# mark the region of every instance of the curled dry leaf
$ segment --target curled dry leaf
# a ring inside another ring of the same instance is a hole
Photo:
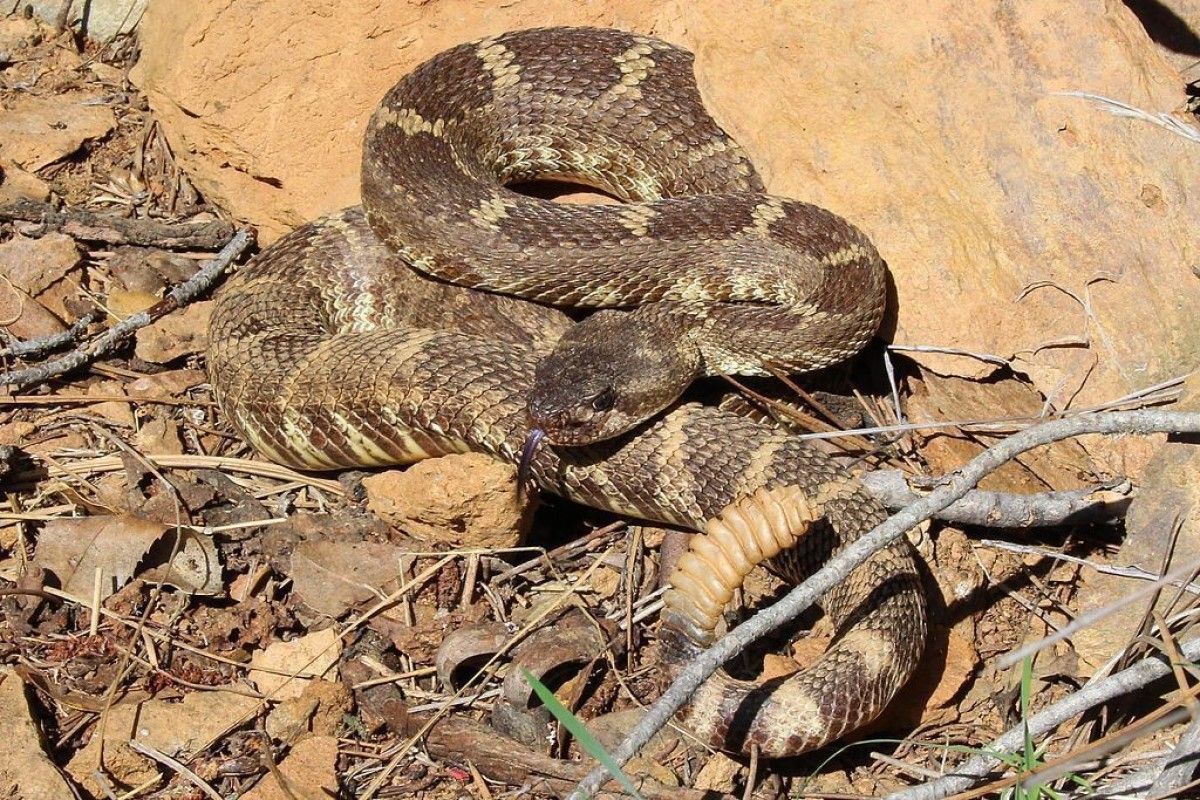
[[[485,621],[455,629],[447,634],[436,655],[436,670],[442,686],[452,692],[462,687],[486,661],[501,650],[513,635],[503,622]]]
[[[147,581],[163,583],[193,594],[210,596],[221,594],[224,589],[220,556],[211,537],[189,529],[178,529],[181,539],[177,545],[173,528],[168,528],[165,535],[151,549],[149,556],[143,563],[144,572],[139,576]]]
[[[64,591],[80,597],[92,598],[98,570],[100,574],[100,598],[107,598],[141,571],[141,576],[148,580],[161,580],[166,584],[195,594],[215,594],[221,591],[221,568],[218,554],[210,538],[186,529],[180,529],[181,540],[177,540],[174,528],[131,515],[121,515],[48,520],[39,536],[34,564],[56,575]]]

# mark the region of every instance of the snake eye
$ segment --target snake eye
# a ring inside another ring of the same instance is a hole
[[[614,389],[612,387],[608,387],[593,397],[590,404],[592,409],[597,412],[602,412],[610,410],[615,406],[616,396]]]

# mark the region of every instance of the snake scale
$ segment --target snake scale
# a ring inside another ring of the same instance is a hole
[[[691,54],[657,39],[611,30],[549,27],[508,33],[451,48],[415,69],[390,91],[368,124],[363,157],[363,205],[309,223],[269,246],[219,293],[210,324],[208,366],[222,411],[257,451],[282,465],[318,470],[394,464],[471,449],[516,463],[534,422],[569,430],[573,423],[563,403],[606,410],[577,386],[589,377],[539,369],[565,343],[594,318],[625,317],[616,380],[642,381],[639,349],[673,333],[693,346],[696,374],[761,373],[771,362],[793,372],[829,364],[857,350],[875,331],[883,304],[883,266],[866,237],[839,217],[811,205],[766,195],[749,158],[705,111],[694,81]],[[787,433],[685,398],[583,446],[571,446],[570,430],[532,455],[531,474],[542,489],[612,512],[702,531],[670,576],[659,638],[667,677],[712,641],[721,613],[746,573],[763,561],[798,581],[885,517],[880,505],[842,468]],[[680,719],[698,735],[724,749],[780,758],[820,746],[875,718],[913,672],[925,642],[926,610],[913,554],[903,541],[877,553],[820,602],[837,635],[819,660],[791,676],[755,684],[719,672],[698,691]],[[574,206],[517,193],[507,185],[550,177],[595,186],[624,203]],[[578,325],[553,306],[602,310]],[[539,416],[530,395],[539,393],[560,406]]]

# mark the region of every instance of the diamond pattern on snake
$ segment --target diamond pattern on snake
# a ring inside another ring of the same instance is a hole
[[[848,358],[874,336],[883,312],[885,269],[875,248],[859,229],[826,209],[768,194],[746,154],[706,112],[695,83],[691,53],[658,39],[602,28],[546,28],[506,33],[449,49],[417,67],[385,95],[364,136],[361,205],[307,224],[266,249],[223,288],[212,316],[208,367],[223,413],[258,452],[281,465],[318,470],[397,464],[473,449],[523,466],[542,490],[613,512],[698,531],[670,578],[659,632],[669,677],[713,640],[716,622],[746,573],[764,561],[796,582],[885,518],[880,505],[841,467],[784,431],[686,399],[685,389],[702,375],[807,372]],[[837,632],[826,653],[798,674],[760,684],[718,673],[696,693],[680,721],[717,747],[778,758],[818,747],[874,719],[912,674],[923,648],[928,623],[913,551],[902,541],[881,550],[821,600]],[[622,203],[578,206],[519,194],[508,185],[544,178],[596,187]]]

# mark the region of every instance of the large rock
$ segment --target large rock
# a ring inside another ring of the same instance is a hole
[[[507,29],[550,24],[611,25],[658,35],[696,51],[698,80],[713,114],[748,148],[773,192],[817,202],[844,215],[868,231],[891,267],[898,299],[893,341],[1001,356],[1057,407],[1091,405],[1192,369],[1200,346],[1200,330],[1194,325],[1200,282],[1191,271],[1200,265],[1200,145],[1144,120],[1118,117],[1064,91],[1091,91],[1151,112],[1180,112],[1185,102],[1182,79],[1123,4],[1101,0],[908,4],[787,0],[731,6],[718,0],[680,2],[520,0],[503,4],[466,0],[325,3],[314,0],[265,0],[249,5],[203,0],[162,0],[151,5],[143,22],[143,51],[133,77],[146,93],[180,159],[207,196],[261,227],[268,239],[323,212],[357,201],[360,137],[371,109],[389,86],[415,64],[454,43]],[[970,356],[921,353],[914,357],[942,373],[978,376],[993,367]]]
[[[149,0],[90,0],[86,2],[76,2],[71,4],[68,16],[70,23],[93,40],[107,43],[119,36],[132,32],[144,15]],[[56,22],[64,7],[63,0],[32,0],[21,4],[30,7],[35,15],[48,22]]]

